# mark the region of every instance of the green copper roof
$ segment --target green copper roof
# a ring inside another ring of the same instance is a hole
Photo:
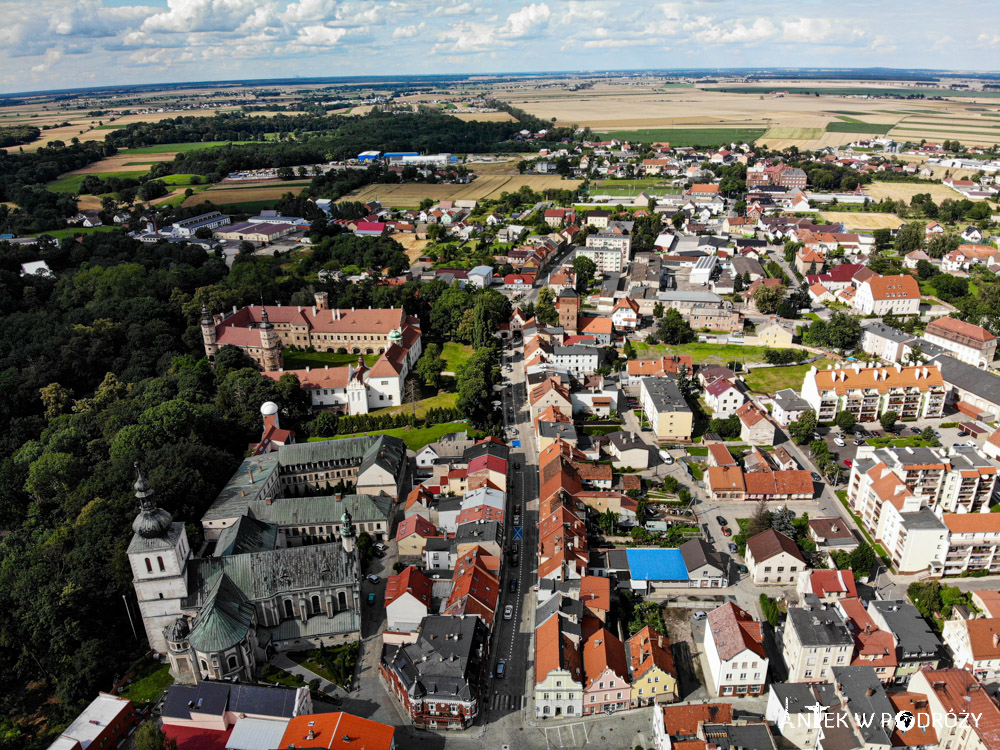
[[[345,511],[350,513],[355,523],[382,522],[388,527],[394,499],[387,495],[352,494],[343,496],[339,500],[335,495],[312,497],[296,497],[275,499],[270,505],[265,501],[255,501],[249,504],[249,511],[255,519],[259,519],[281,526],[293,526],[322,524],[331,525],[340,522]]]
[[[273,550],[277,545],[278,526],[247,516],[241,516],[236,523],[222,530],[215,547],[214,556],[237,555],[246,553]]]
[[[218,578],[203,607],[195,619],[189,639],[191,645],[197,652],[208,653],[223,651],[238,644],[246,638],[253,621],[254,607],[227,575],[223,574]]]

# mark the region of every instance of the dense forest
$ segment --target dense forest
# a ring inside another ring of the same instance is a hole
[[[0,148],[5,148],[30,143],[35,140],[40,136],[40,132],[39,128],[32,126],[8,126],[4,127],[0,127]]]

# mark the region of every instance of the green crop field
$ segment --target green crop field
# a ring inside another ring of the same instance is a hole
[[[825,131],[821,128],[799,127],[772,127],[766,131],[763,137],[766,139],[782,139],[813,140],[822,138]]]
[[[845,122],[829,122],[826,127],[827,132],[853,133],[870,134],[884,134],[889,132],[895,125],[891,123],[867,123],[857,120]]]
[[[202,176],[193,174],[171,174],[156,178],[168,185],[175,187],[186,187],[192,184],[192,178]],[[198,183],[207,189],[210,185],[203,180],[203,183]]]
[[[74,194],[78,193],[83,181],[90,175],[82,174],[71,174],[63,176],[52,182],[46,184],[46,189],[52,192],[63,193],[70,193]],[[145,173],[133,171],[127,171],[125,172],[114,172],[100,173],[92,175],[101,179],[115,178],[132,179],[137,179]]]
[[[602,137],[646,143],[659,142],[669,142],[672,147],[681,147],[696,146],[715,147],[734,142],[743,142],[752,143],[764,134],[765,128],[672,128],[664,129],[614,130],[599,133]]]
[[[797,87],[747,85],[749,86],[729,86],[718,88],[708,88],[704,90],[728,93],[755,94],[767,94],[774,91],[783,91],[793,94],[849,96],[884,96],[918,100],[930,96],[971,98],[982,97],[999,97],[1000,92],[970,91],[953,91],[949,89],[932,88],[923,88],[917,89],[907,88],[861,87]]]
[[[216,141],[212,142],[199,142],[167,144],[162,144],[151,146],[121,149],[120,153],[124,155],[139,154],[166,153],[179,153],[192,151],[200,149],[229,145],[236,145],[246,143],[250,143],[250,141],[239,141],[229,142]]]

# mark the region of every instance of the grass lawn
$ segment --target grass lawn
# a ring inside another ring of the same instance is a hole
[[[189,174],[170,174],[156,179],[161,181],[173,187],[186,187],[192,185],[192,178],[197,177],[201,177],[201,175]],[[209,187],[204,182],[199,184]]]
[[[648,355],[648,359],[666,354],[691,355],[695,364],[726,364],[734,361],[751,362],[763,361],[767,347],[761,346],[749,346],[734,344],[723,345],[698,342],[680,345],[670,345],[660,344],[652,346],[643,342],[631,342],[637,352]]]
[[[433,425],[421,428],[402,427],[347,435],[342,435],[331,438],[308,438],[309,442],[340,439],[370,435],[389,435],[403,439],[409,449],[416,451],[421,449],[430,443],[440,440],[444,435],[455,432],[468,431],[471,437],[480,435],[479,431],[473,429],[464,421],[459,421]]]
[[[150,661],[149,665],[155,668],[126,687],[120,696],[129,699],[136,703],[149,702],[155,701],[166,688],[174,682],[174,678],[169,673],[169,665],[160,665]]]
[[[39,233],[33,236],[47,235],[59,240],[73,237],[81,235],[119,230],[122,227],[114,226],[91,227],[93,228],[79,227],[48,231]]]
[[[354,670],[359,649],[359,643],[352,643],[322,649],[313,649],[305,651],[292,651],[287,654],[292,660],[330,682],[343,686],[349,682]]]
[[[743,142],[752,143],[764,134],[766,128],[671,128],[669,129],[650,129],[606,131],[599,133],[604,137],[643,143],[668,142],[674,147],[699,146],[718,146],[734,142]]]
[[[222,146],[233,144],[251,143],[248,141],[239,141],[229,142],[216,141],[212,142],[203,142],[164,144],[126,149],[122,149],[120,153],[125,155],[138,154],[163,153],[179,153],[188,152],[200,149]]]
[[[293,674],[271,665],[267,665],[261,670],[260,682],[271,684],[277,683],[289,687],[302,687],[306,685],[305,681],[298,675]]]
[[[698,456],[703,457],[708,455],[709,451],[708,447],[700,446],[702,447],[691,447],[687,448],[687,453],[692,456]]]
[[[802,385],[805,376],[809,369],[814,366],[822,370],[834,361],[829,358],[825,358],[811,364],[795,365],[786,367],[764,368],[756,370],[745,376],[746,383],[755,391],[772,394],[785,388],[792,388],[797,391]]]
[[[145,173],[133,171],[126,171],[124,172],[115,172],[99,173],[95,175],[75,174],[65,175],[52,182],[46,184],[46,189],[52,192],[61,193],[77,193],[82,185],[83,181],[90,176],[95,176],[101,179],[107,179],[113,177],[129,179],[137,179]]]
[[[856,523],[869,544],[877,554],[885,560],[889,560],[889,556],[883,547],[875,542],[865,529],[862,520],[850,507],[846,490],[837,490],[835,493],[840,501]]]
[[[451,342],[445,342],[442,347],[442,357],[445,361],[445,372],[450,372],[455,373],[460,366],[466,363],[473,353],[472,346]]]
[[[871,446],[876,447],[887,447],[887,446],[900,448],[911,447],[933,447],[932,444],[918,436],[909,436],[896,438],[888,437],[866,439],[866,443]]]
[[[305,367],[322,368],[327,365],[331,367],[357,364],[358,354],[341,354],[333,352],[315,352],[295,351],[287,349],[283,351],[284,364],[285,370],[296,369],[304,369]],[[365,364],[370,367],[378,360],[380,355],[364,355]]]
[[[459,394],[452,392],[444,392],[433,396],[416,401],[416,415],[422,418],[430,409],[437,408],[455,408]],[[395,414],[402,413],[411,414],[414,408],[412,404],[407,403],[399,406],[390,407],[384,410],[380,410],[377,414]]]

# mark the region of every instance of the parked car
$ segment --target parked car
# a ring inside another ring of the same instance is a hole
[[[721,516],[716,516],[716,520],[719,525],[724,527],[728,525],[727,519]]]
[[[707,613],[704,611],[697,611],[693,613],[692,618],[696,621],[703,620],[707,618]]]
[[[367,602],[369,606],[373,606],[375,604],[376,598],[375,594],[373,593],[369,593],[367,597]]]
[[[515,505],[515,509],[514,510],[515,514],[520,514],[521,510],[521,504],[519,503]]]
[[[370,583],[374,584],[378,584],[380,581],[380,577],[374,574],[370,574],[365,577]]]
[[[516,592],[518,587],[518,581],[516,578],[512,578],[509,583],[509,590],[512,592]]]
[[[520,525],[521,519],[519,514],[515,514],[513,518],[513,523],[515,526]]]
[[[852,459],[844,459],[844,465],[849,468],[852,467],[853,463]]]
[[[855,446],[859,446],[863,445],[865,441],[861,438],[856,438],[853,442]]]
[[[663,459],[663,463],[666,465],[672,465],[674,462],[674,458],[668,455]]]
[[[813,440],[815,441],[822,440],[822,436],[817,432],[813,432]]]
[[[513,616],[513,612],[514,610],[513,605],[507,604],[504,610],[503,616],[505,620],[511,620]]]
[[[845,447],[846,444],[844,440],[840,437],[835,437],[833,442],[839,447]]]
[[[724,536],[728,537],[732,536],[732,532],[730,528],[727,526],[723,526],[722,528],[722,532]]]
[[[965,445],[972,448],[977,448],[978,446],[976,442],[972,440],[968,440],[970,441],[966,441]]]
[[[504,676],[505,670],[505,664],[506,664],[505,660],[501,660],[497,663],[496,670],[496,677],[501,678]]]
[[[729,543],[728,547],[731,553],[738,553],[738,546],[734,543]]]
[[[811,472],[811,477],[814,482],[818,482],[822,481],[820,475],[815,472]]]
[[[741,575],[747,575],[749,571],[748,570],[747,566],[742,564],[738,566],[738,570]]]

